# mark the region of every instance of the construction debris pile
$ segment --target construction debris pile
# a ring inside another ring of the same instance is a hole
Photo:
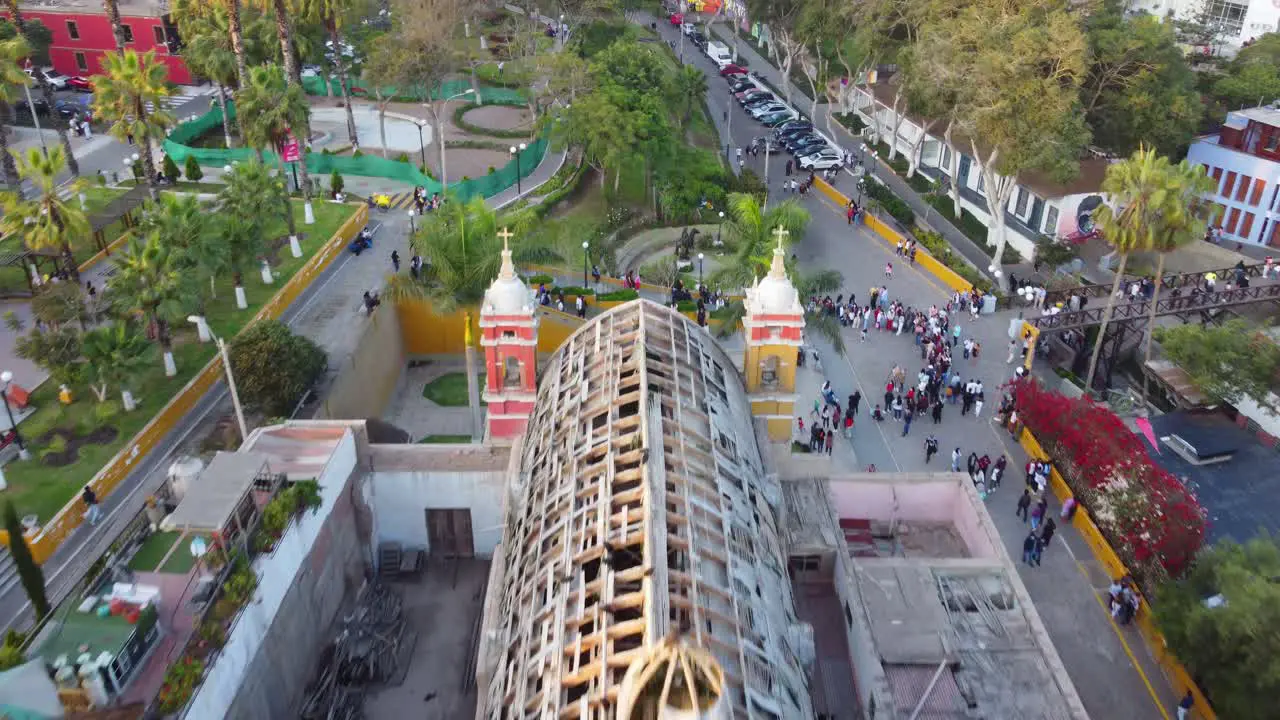
[[[389,587],[378,582],[364,584],[357,598],[354,610],[343,619],[343,627],[334,640],[323,652],[316,677],[308,691],[300,715],[303,720],[358,720],[362,717],[365,691],[398,685],[403,682],[417,637],[417,633],[408,627],[403,615],[401,597]]]

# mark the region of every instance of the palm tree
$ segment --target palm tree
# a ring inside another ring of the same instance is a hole
[[[777,238],[774,234],[777,227],[785,228],[792,243],[802,236],[810,218],[809,213],[794,200],[784,201],[765,211],[756,196],[744,193],[731,193],[727,199],[727,217],[723,226],[726,244],[734,250],[734,259],[712,275],[714,284],[734,290],[750,286],[758,278],[768,272]]]
[[[1184,160],[1177,165],[1168,167],[1167,181],[1169,190],[1168,204],[1158,216],[1153,246],[1158,258],[1144,350],[1143,399],[1147,399],[1149,375],[1145,370],[1150,358],[1156,319],[1156,310],[1162,285],[1164,265],[1168,255],[1178,249],[1203,237],[1209,217],[1216,206],[1204,199],[1207,194],[1216,187],[1214,179]]]
[[[198,15],[181,23],[186,45],[183,56],[187,64],[195,73],[214,82],[217,90],[216,97],[221,111],[225,144],[227,148],[233,147],[231,128],[227,99],[227,88],[236,86],[239,57],[229,29],[228,13],[220,9],[202,17]]]
[[[207,212],[201,205],[199,200],[191,195],[171,195],[163,195],[158,201],[148,203],[139,222],[137,232],[143,236],[155,232],[159,233],[163,242],[173,247],[186,247],[198,234],[207,221],[206,216]]]
[[[352,145],[358,146],[355,122],[350,100],[348,71],[349,61],[344,58],[341,34],[343,21],[352,14],[353,0],[302,0],[302,15],[309,20],[321,23],[329,37],[330,49],[336,62],[333,63],[338,75],[343,104],[346,110],[349,131]]]
[[[121,53],[125,52],[126,38],[118,6],[117,0],[103,0],[103,5],[111,25],[116,45],[117,51]]]
[[[277,149],[277,158],[280,177],[284,178],[286,173],[284,161],[278,150],[294,128],[306,129],[309,110],[307,100],[300,85],[287,84],[281,68],[276,65],[265,65],[254,68],[251,72],[249,86],[241,91],[239,98],[241,112],[245,119],[246,140],[255,147],[262,149]],[[309,174],[306,167],[304,150],[298,161],[304,192],[304,219],[308,224],[315,222],[309,192]],[[297,239],[296,225],[286,196],[287,221],[291,239]]]
[[[1088,393],[1091,389],[1101,350],[1123,279],[1127,262],[1131,253],[1152,249],[1155,245],[1160,215],[1168,209],[1173,193],[1168,183],[1169,160],[1148,149],[1139,149],[1132,157],[1107,167],[1101,191],[1108,194],[1116,209],[1106,203],[1099,209],[1096,218],[1102,236],[1113,246],[1120,259],[1092,353],[1084,385]]]
[[[29,148],[23,156],[18,156],[18,176],[31,182],[38,194],[37,198],[27,201],[15,192],[0,193],[0,205],[3,209],[3,215],[0,219],[0,232],[23,237],[28,248],[34,251],[56,250],[61,253],[65,271],[79,282],[79,270],[71,246],[73,239],[87,237],[90,233],[90,226],[85,214],[77,205],[63,200],[58,191],[58,177],[65,167],[65,152],[61,146],[54,146],[46,153],[37,148]],[[67,197],[73,197],[83,190],[83,180],[75,180]]]
[[[104,54],[104,73],[95,79],[94,108],[97,114],[111,122],[110,134],[119,140],[131,141],[136,138],[141,147],[146,177],[153,199],[159,196],[156,182],[157,168],[152,149],[164,141],[167,129],[174,124],[174,118],[161,108],[162,101],[171,95],[172,90],[167,80],[167,66],[156,61],[154,50],[142,55],[131,49],[119,54]],[[148,111],[148,104],[155,109]]]
[[[251,48],[247,45],[243,9],[240,0],[180,0],[173,8],[184,35],[188,37],[188,46],[184,54],[189,63],[194,55],[191,49],[191,44],[195,37],[202,34],[201,23],[209,23],[215,31],[225,24],[226,36],[235,62],[235,88],[240,89],[248,86],[248,70]],[[220,88],[219,97],[224,109],[224,129],[226,124],[225,102]],[[243,118],[238,118],[240,133],[244,135]],[[222,79],[222,84],[230,86],[230,82]],[[192,31],[187,28],[189,24],[196,26]]]
[[[694,109],[704,96],[707,89],[706,75],[699,69],[691,65],[684,65],[674,79],[673,90],[678,107],[683,107],[681,127],[686,127],[691,118]]]
[[[56,131],[67,158],[67,166],[74,177],[79,177],[80,173],[78,163],[73,153],[67,132],[69,122],[57,113],[51,113],[50,118]],[[25,37],[27,30],[26,23],[21,11],[17,0],[6,0],[6,5],[19,37]],[[41,72],[32,73],[36,83],[41,89],[43,98],[51,110],[54,106],[55,102],[53,87]],[[31,59],[21,56],[15,59],[25,59],[27,63],[31,63]]]
[[[126,411],[132,411],[136,406],[128,386],[131,379],[139,374],[150,345],[129,321],[117,321],[111,325],[94,329],[84,335],[82,352],[92,374],[90,388],[100,403],[105,401],[110,387],[115,386],[120,390],[123,406]]]
[[[566,255],[556,248],[556,242],[545,235],[529,233],[533,217],[527,214],[518,214],[510,218],[514,225],[499,219],[483,198],[477,196],[466,202],[451,200],[426,217],[411,241],[411,247],[423,258],[423,270],[416,281],[411,275],[399,274],[389,276],[382,297],[391,302],[408,299],[427,300],[437,312],[444,313],[479,302],[499,271],[503,244],[497,233],[504,227],[523,240],[511,249],[515,263],[541,263],[562,261]]]
[[[19,35],[0,43],[0,112],[5,118],[10,117],[11,107],[21,96],[20,88],[24,87],[29,80],[28,76],[21,69],[17,63],[30,54],[30,48],[23,36]],[[8,128],[0,127],[0,154],[3,158],[3,169],[6,184],[16,189],[20,181],[14,160],[8,148]]]
[[[152,232],[143,238],[135,237],[130,239],[126,251],[115,259],[116,271],[107,283],[113,302],[122,314],[141,312],[155,332],[156,338],[162,350],[166,376],[175,376],[177,371],[172,352],[171,324],[174,319],[184,316],[191,290],[180,270],[180,248],[173,248],[165,244],[159,232]]]

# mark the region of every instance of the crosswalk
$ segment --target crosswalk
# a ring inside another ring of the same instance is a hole
[[[413,190],[407,191],[391,195],[389,203],[385,208],[389,210],[398,209],[409,209],[413,204]]]

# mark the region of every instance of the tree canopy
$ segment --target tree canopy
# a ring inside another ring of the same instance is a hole
[[[1225,541],[1203,552],[1184,578],[1164,584],[1157,593],[1159,612],[1154,616],[1175,653],[1211,697],[1216,714],[1236,720],[1261,720],[1275,716],[1273,707],[1258,698],[1274,697],[1280,690],[1280,636],[1272,630],[1280,624],[1280,552],[1274,536],[1263,534],[1242,545]]]
[[[1188,374],[1199,389],[1213,401],[1233,403],[1245,397],[1265,407],[1276,409],[1275,397],[1271,392],[1278,386],[1277,375],[1280,371],[1280,347],[1245,320],[1236,319],[1219,326],[1203,326],[1191,324],[1155,329],[1155,337],[1165,354]]]

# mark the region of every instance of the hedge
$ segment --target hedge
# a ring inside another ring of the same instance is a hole
[[[554,297],[560,294],[567,296],[592,296],[596,293],[592,289],[574,286],[564,286],[560,287],[553,287],[550,291]]]
[[[638,291],[631,289],[623,289],[608,293],[597,295],[597,300],[601,302],[623,302],[637,299],[640,297]]]
[[[873,180],[864,184],[864,190],[867,196],[874,200],[900,224],[905,228],[910,228],[914,225],[915,219],[914,211],[902,200],[895,195],[889,188]]]
[[[928,250],[930,255],[985,293],[991,291],[993,286],[988,278],[979,272],[953,251],[950,245],[941,234],[931,231],[917,229],[913,234],[916,240]]]

